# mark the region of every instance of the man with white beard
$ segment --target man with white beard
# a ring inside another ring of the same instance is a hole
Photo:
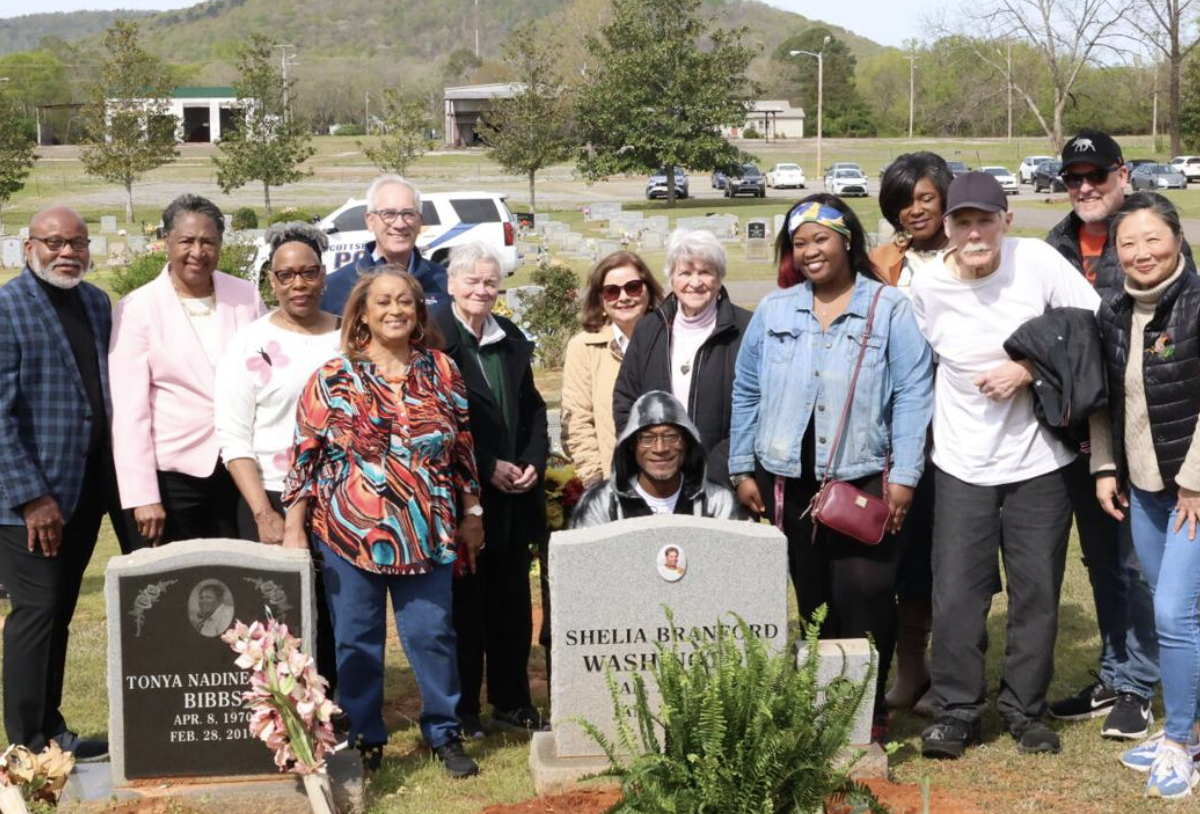
[[[12,606],[3,628],[3,712],[8,741],[39,751],[52,739],[81,762],[106,757],[107,742],[84,740],[68,729],[60,711],[69,629],[85,569],[91,557],[103,515],[109,509],[115,481],[109,437],[110,410],[107,363],[111,320],[110,298],[101,290],[81,280],[90,268],[88,230],[81,217],[70,209],[55,206],[34,216],[24,245],[26,265],[21,274],[0,288],[0,470],[0,581],[8,587]]]

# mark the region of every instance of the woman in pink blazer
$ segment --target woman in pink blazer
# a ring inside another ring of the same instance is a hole
[[[231,337],[265,311],[253,284],[216,271],[225,223],[218,207],[203,197],[185,194],[173,201],[164,211],[168,265],[157,278],[123,298],[115,307],[109,359],[112,386],[114,455],[122,507],[131,510],[144,546],[194,538],[237,537],[236,511],[238,491],[219,458],[220,447],[214,431],[214,370]]]

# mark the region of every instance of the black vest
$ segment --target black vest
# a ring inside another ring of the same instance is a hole
[[[1190,448],[1200,412],[1200,279],[1189,257],[1182,276],[1164,291],[1143,335],[1143,381],[1155,453],[1161,475],[1167,490],[1176,490],[1175,479]],[[1127,476],[1124,434],[1125,414],[1124,379],[1128,358],[1134,301],[1123,291],[1105,300],[1098,315],[1107,369],[1114,455],[1123,481]]]

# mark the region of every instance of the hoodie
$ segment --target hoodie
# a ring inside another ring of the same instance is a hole
[[[667,392],[656,390],[641,396],[631,407],[628,420],[617,442],[609,479],[593,486],[581,498],[572,515],[570,528],[579,528],[595,526],[621,519],[651,515],[652,511],[634,487],[640,471],[636,459],[636,436],[640,430],[659,425],[673,425],[686,435],[689,441],[687,453],[682,466],[682,488],[674,513],[721,519],[741,519],[746,517],[729,487],[707,480],[706,454],[698,431],[680,402]]]

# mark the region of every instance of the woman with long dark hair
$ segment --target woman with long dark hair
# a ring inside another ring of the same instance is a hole
[[[887,735],[883,695],[895,632],[895,584],[905,540],[900,533],[925,463],[925,435],[932,412],[932,365],[930,349],[919,331],[906,296],[880,281],[867,255],[865,231],[849,206],[835,198],[811,196],[792,206],[776,245],[781,274],[801,274],[803,283],[767,295],[753,316],[738,354],[733,391],[729,468],[740,502],[753,513],[773,519],[788,538],[790,571],[801,614],[808,619],[821,604],[829,608],[821,633],[825,639],[873,636],[880,655],[877,687],[875,740]],[[870,546],[818,526],[815,534],[809,506],[825,477],[848,482],[885,500],[889,509],[888,533],[878,545]],[[851,389],[863,345],[862,367]]]

